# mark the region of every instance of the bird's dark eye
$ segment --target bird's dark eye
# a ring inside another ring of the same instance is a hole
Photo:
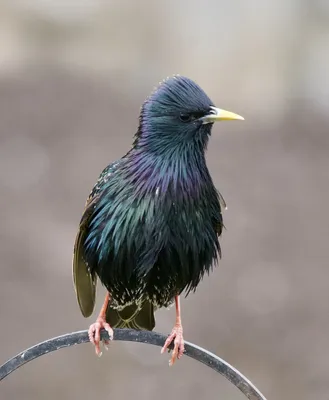
[[[184,113],[181,113],[179,117],[182,122],[190,122],[192,119],[192,115]]]

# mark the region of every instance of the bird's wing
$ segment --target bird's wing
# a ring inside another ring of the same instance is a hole
[[[94,207],[94,205],[97,200],[98,196],[94,197],[90,196],[87,201],[83,215],[81,219],[78,232],[75,241],[73,257],[73,279],[77,298],[80,309],[84,317],[88,317],[92,314],[95,305],[96,289],[97,277],[95,273],[91,273],[91,271],[88,267],[83,257],[84,252],[83,248],[86,236],[88,223]]]
[[[84,317],[88,317],[92,314],[95,304],[97,275],[89,268],[84,259],[84,244],[86,237],[88,225],[94,210],[94,207],[98,200],[101,192],[104,186],[112,174],[117,168],[121,161],[110,164],[104,169],[100,175],[87,200],[81,220],[75,242],[73,256],[73,279],[77,298],[80,309]]]

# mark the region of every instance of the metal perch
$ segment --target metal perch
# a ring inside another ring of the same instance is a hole
[[[185,342],[185,355],[186,355],[202,363],[216,371],[226,378],[244,394],[249,400],[266,400],[259,390],[240,372],[225,361],[214,354],[192,343]],[[0,367],[0,381],[23,365],[43,355],[66,347],[89,342],[87,330],[70,333],[47,340],[25,350],[9,360]],[[162,347],[167,336],[154,332],[146,331],[139,331],[128,329],[114,329],[114,340],[137,342],[154,345]],[[101,336],[104,339],[108,339],[107,332],[103,330]]]

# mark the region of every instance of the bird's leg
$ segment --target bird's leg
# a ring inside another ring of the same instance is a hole
[[[162,348],[161,353],[164,353],[168,348],[174,339],[174,348],[171,359],[168,364],[171,366],[175,363],[176,359],[180,359],[184,352],[184,346],[183,329],[181,321],[180,298],[180,296],[175,296],[176,316],[176,322],[174,327],[171,333],[166,340]]]
[[[107,294],[102,307],[98,317],[95,323],[91,324],[88,331],[88,334],[90,342],[94,344],[95,348],[96,355],[101,356],[102,354],[100,348],[100,333],[101,329],[105,329],[108,333],[111,341],[113,338],[113,330],[110,325],[106,322],[106,312],[110,298],[110,294],[108,292]],[[108,341],[104,341],[105,345],[109,343]]]

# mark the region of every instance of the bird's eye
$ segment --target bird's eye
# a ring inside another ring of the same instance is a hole
[[[192,119],[192,115],[184,113],[181,113],[179,117],[182,122],[190,122]]]

